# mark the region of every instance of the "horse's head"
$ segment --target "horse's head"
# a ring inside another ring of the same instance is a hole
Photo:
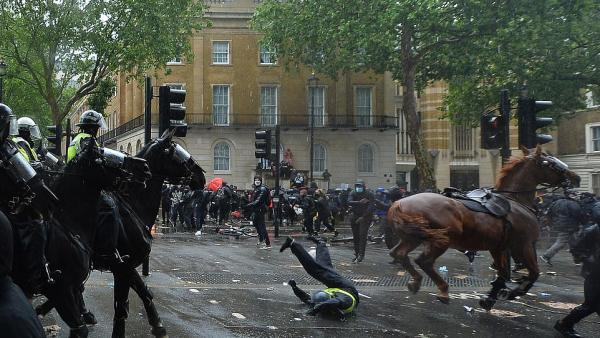
[[[181,183],[189,180],[190,187],[202,187],[206,184],[204,171],[184,148],[172,140],[174,130],[167,130],[161,137],[154,140],[143,148],[137,156],[147,160],[153,176],[165,179],[172,183]]]
[[[544,184],[549,186],[562,187],[578,187],[581,180],[580,176],[568,168],[566,164],[558,159],[543,152],[539,145],[532,153],[527,149],[522,149],[526,159],[536,164],[532,167],[536,168],[535,172],[530,173],[532,178],[535,177],[540,184]]]

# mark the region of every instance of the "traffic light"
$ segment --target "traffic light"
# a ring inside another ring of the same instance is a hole
[[[544,144],[552,141],[552,136],[547,134],[538,134],[537,129],[545,127],[553,123],[553,119],[549,117],[536,117],[537,113],[541,111],[549,108],[553,105],[552,101],[537,101],[532,98],[519,98],[518,103],[518,116],[519,138],[519,144],[527,148],[533,148],[540,144]]]
[[[505,117],[501,116],[493,115],[492,113],[488,113],[481,116],[481,149],[498,149],[503,147],[505,143],[505,140],[508,136],[506,132],[509,121]]]
[[[173,89],[168,86],[161,86],[159,89],[159,136],[166,130],[170,128],[176,128],[174,136],[179,137],[185,137],[187,133],[187,125],[185,122],[186,109],[183,105],[186,97],[186,91],[179,89]]]
[[[255,133],[255,157],[258,158],[270,160],[271,156],[271,130],[256,130]]]
[[[47,140],[49,144],[53,144],[53,146],[49,145],[47,149],[47,150],[51,152],[59,157],[61,156],[62,131],[62,129],[61,125],[50,125],[52,126],[47,126],[47,130],[48,130],[50,134],[48,135]]]

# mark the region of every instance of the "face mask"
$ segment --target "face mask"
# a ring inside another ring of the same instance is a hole
[[[260,186],[261,185],[261,181],[257,181],[259,180],[255,181],[254,182],[255,187],[256,186]]]
[[[363,188],[361,187],[356,187],[356,192],[358,193],[362,193],[363,192]]]

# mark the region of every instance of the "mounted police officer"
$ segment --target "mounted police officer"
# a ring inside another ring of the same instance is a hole
[[[98,203],[97,233],[94,245],[94,262],[100,269],[108,269],[110,265],[120,261],[120,256],[116,248],[120,229],[122,225],[122,222],[118,212],[118,208],[115,201],[111,195],[103,191]],[[79,123],[75,125],[79,127],[79,133],[75,136],[71,142],[67,152],[67,163],[71,162],[84,149],[87,142],[92,142],[97,145],[96,139],[99,129],[106,129],[106,124],[103,116],[99,113],[92,110],[87,110],[81,115]]]
[[[271,247],[270,241],[266,227],[265,220],[265,215],[268,209],[269,197],[269,189],[263,185],[262,178],[258,175],[254,177],[254,190],[252,196],[252,201],[246,207],[252,210],[252,220],[253,224],[257,230],[259,238],[259,241],[257,245],[262,245],[261,249],[270,249]]]
[[[354,190],[349,194],[348,203],[351,208],[352,215],[351,218],[351,225],[353,236],[355,256],[353,260],[354,264],[360,262],[364,259],[368,235],[369,227],[373,217],[374,207],[374,196],[367,188],[363,180],[357,180],[354,186]]]

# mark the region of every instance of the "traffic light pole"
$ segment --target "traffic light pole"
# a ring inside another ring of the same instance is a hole
[[[70,145],[71,141],[72,132],[71,127],[71,120],[69,117],[66,121],[66,125],[65,142],[65,154],[68,154],[68,149]]]
[[[151,132],[152,128],[151,119],[151,106],[153,94],[151,83],[151,77],[145,77],[145,99],[144,122],[144,136],[145,144],[149,144],[151,141]]]
[[[502,141],[501,154],[503,163],[507,162],[511,156],[510,143],[510,103],[508,90],[504,89],[500,91],[500,107],[501,119],[503,122],[501,128],[505,129],[503,133],[505,135]]]
[[[277,239],[279,236],[279,231],[281,223],[281,202],[282,195],[280,192],[281,188],[280,183],[280,174],[281,170],[280,165],[280,158],[281,154],[280,145],[280,126],[276,124],[275,131],[275,142],[276,148],[274,161],[271,162],[275,164],[275,192],[274,197],[276,198],[275,209],[274,235]]]

